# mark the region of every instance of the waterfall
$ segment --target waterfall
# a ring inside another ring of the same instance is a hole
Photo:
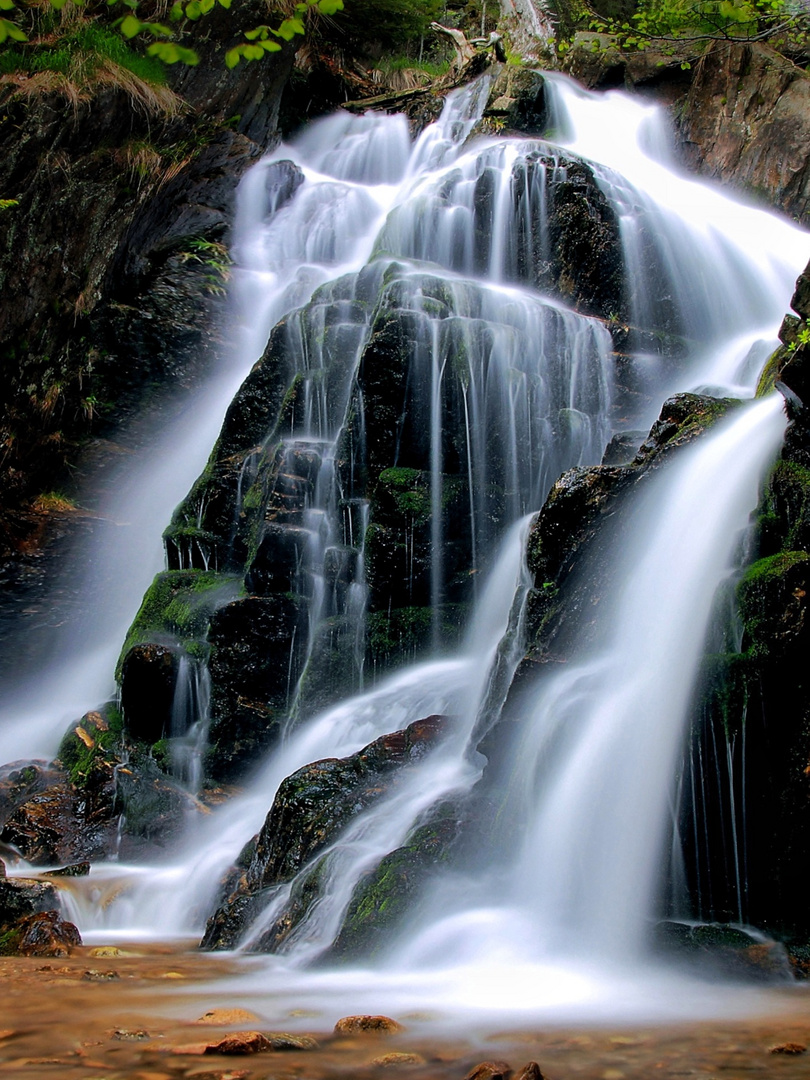
[[[523,555],[530,521],[563,471],[598,464],[611,435],[649,425],[674,389],[750,397],[806,255],[806,233],[678,174],[668,158],[659,110],[621,93],[587,94],[560,76],[549,76],[547,86],[559,139],[474,137],[489,89],[486,78],[450,96],[441,118],[412,143],[404,117],[339,115],[319,121],[254,167],[241,185],[235,253],[236,364],[249,391],[265,365],[276,365],[278,410],[259,425],[238,397],[223,427],[234,482],[226,504],[209,499],[203,476],[176,514],[166,538],[170,569],[237,568],[252,595],[296,604],[300,616],[284,657],[285,709],[282,737],[231,801],[188,829],[180,847],[156,866],[97,865],[86,882],[71,883],[73,914],[87,938],[199,935],[223,874],[262,825],[282,781],[305,764],[353,754],[373,740],[436,713],[453,719],[446,739],[319,853],[319,897],[287,938],[275,966],[298,987],[328,986],[328,977],[302,972],[332,946],[357,884],[450,797],[466,797],[487,772],[482,740],[493,736],[523,652],[524,607],[531,584]],[[570,662],[548,666],[531,686],[528,716],[499,766],[509,782],[496,811],[516,822],[507,848],[490,852],[482,835],[483,871],[457,868],[434,879],[406,933],[392,946],[378,988],[417,984],[425,994],[495,1007],[511,969],[530,1004],[577,1000],[593,993],[582,966],[620,967],[644,956],[685,719],[713,604],[785,428],[780,397],[737,410],[639,485],[620,508],[624,542],[604,555],[617,563],[613,593],[598,598],[599,645],[574,644]],[[569,193],[587,191],[604,249],[605,281],[593,282],[560,241],[561,210]],[[202,670],[185,660],[176,700],[177,732],[188,744],[180,771],[195,786],[208,691]],[[245,950],[259,946],[312,865],[272,889],[239,940]],[[428,610],[427,633],[378,663],[370,646],[370,626],[395,639],[395,615]],[[398,558],[381,574],[376,518],[383,492],[390,506],[406,508],[386,535]],[[392,325],[404,347],[375,370],[374,355]],[[339,655],[342,698],[322,705]],[[395,380],[402,391],[394,410],[384,392]],[[703,782],[697,762],[687,784]]]

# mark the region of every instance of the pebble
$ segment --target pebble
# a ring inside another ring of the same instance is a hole
[[[531,1061],[524,1066],[516,1076],[515,1080],[546,1080],[537,1062]]]
[[[305,1035],[299,1035],[281,1032],[269,1032],[266,1037],[273,1051],[315,1050],[319,1049],[319,1045],[316,1039],[311,1036]]]
[[[119,973],[113,970],[102,971],[100,970],[91,969],[84,972],[82,978],[88,981],[95,981],[116,980],[120,978]]]
[[[512,1070],[510,1065],[503,1061],[484,1061],[475,1066],[466,1076],[463,1080],[508,1080],[512,1075]]]
[[[373,1059],[371,1064],[385,1068],[425,1064],[425,1059],[418,1054],[406,1052],[392,1052]]]
[[[151,1039],[150,1035],[147,1031],[140,1029],[128,1030],[130,1029],[116,1029],[112,1034],[111,1038],[118,1041],[143,1041]]]
[[[273,1049],[271,1042],[259,1031],[242,1031],[232,1033],[223,1038],[219,1042],[207,1045],[204,1052],[208,1054],[239,1055],[244,1055],[267,1052]]]
[[[342,1018],[335,1024],[334,1033],[338,1035],[377,1034],[389,1034],[404,1031],[403,1027],[396,1021],[388,1017],[380,1015],[355,1015]]]
[[[238,1008],[217,1008],[207,1011],[193,1023],[200,1025],[225,1026],[258,1021],[257,1015],[249,1010]]]
[[[807,1046],[803,1044],[792,1042],[777,1044],[769,1048],[769,1053],[773,1054],[794,1055],[804,1054],[807,1050]]]

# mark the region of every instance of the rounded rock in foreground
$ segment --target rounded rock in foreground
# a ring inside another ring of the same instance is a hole
[[[807,1046],[803,1044],[792,1042],[786,1042],[769,1047],[769,1053],[773,1054],[790,1055],[798,1055],[807,1052]]]
[[[503,1061],[484,1061],[475,1066],[466,1076],[463,1080],[509,1080],[512,1076],[512,1070],[510,1065]]]
[[[425,1064],[425,1059],[419,1054],[408,1052],[393,1052],[374,1058],[370,1064],[380,1067],[387,1068]]]
[[[338,1035],[376,1034],[393,1034],[405,1030],[398,1022],[389,1017],[378,1015],[356,1015],[342,1018],[335,1024],[334,1033]]]

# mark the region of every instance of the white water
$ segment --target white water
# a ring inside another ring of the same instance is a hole
[[[539,685],[530,729],[515,759],[526,838],[492,879],[447,881],[368,995],[359,990],[366,974],[294,974],[330,942],[358,875],[400,843],[431,802],[473,784],[482,766],[467,743],[499,696],[489,688],[494,657],[510,672],[515,662],[514,631],[524,579],[518,526],[505,539],[460,655],[408,668],[380,686],[303,723],[259,770],[248,789],[190,835],[181,858],[159,867],[98,867],[74,895],[75,917],[88,940],[126,935],[143,938],[198,932],[218,876],[261,825],[281,779],[317,758],[350,754],[374,738],[434,712],[460,717],[453,735],[396,794],[397,801],[361,818],[335,852],[327,897],[288,958],[267,963],[305,998],[350,990],[359,1009],[453,1000],[461,1009],[589,1010],[592,1016],[644,1006],[645,984],[625,980],[625,966],[641,954],[683,718],[714,590],[729,569],[735,541],[756,501],[757,480],[778,446],[784,421],[775,399],[733,418],[651,481],[634,526],[639,541],[617,579],[628,587],[613,599],[609,652],[585,658]],[[408,308],[422,309],[430,276],[445,276],[463,319],[495,325],[492,354],[471,363],[469,476],[482,476],[488,408],[515,419],[504,464],[515,469],[513,519],[538,508],[557,471],[572,464],[596,462],[607,438],[612,389],[599,327],[515,282],[507,236],[509,175],[539,140],[498,140],[463,148],[480,102],[473,91],[410,148],[402,119],[337,117],[313,126],[295,147],[281,149],[249,174],[240,204],[237,291],[243,321],[239,365],[242,370],[260,353],[272,324],[322,284],[358,270],[373,253],[397,259],[396,285]],[[599,164],[600,184],[619,212],[629,262],[641,252],[640,230],[652,235],[684,329],[697,339],[678,387],[750,394],[758,373],[754,357],[766,354],[808,253],[807,235],[766,213],[743,207],[692,180],[679,177],[661,159],[661,120],[655,110],[621,94],[588,95],[555,77],[558,109],[571,149]],[[577,438],[560,452],[525,453],[537,419],[515,373],[529,381],[526,342],[556,361],[539,414],[566,409],[578,417]],[[495,178],[496,236],[483,257],[470,236],[472,186],[485,170]],[[265,222],[267,172],[286,155],[300,163],[307,180],[294,199]],[[478,526],[475,481],[470,510],[474,542],[491,550],[499,539]],[[655,304],[638,285],[633,296],[634,316],[655,323]],[[429,368],[441,378],[449,347],[433,332]],[[584,366],[599,392],[587,401],[578,398],[576,371]],[[660,360],[641,357],[662,397],[673,387],[655,371]],[[6,757],[30,755],[29,743],[15,732]],[[475,372],[491,365],[486,395],[475,395]],[[319,432],[325,446],[338,436],[335,427]],[[571,342],[589,339],[580,361]],[[428,414],[439,429],[435,394]]]

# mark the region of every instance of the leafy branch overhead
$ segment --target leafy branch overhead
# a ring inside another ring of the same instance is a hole
[[[261,25],[244,33],[245,41],[228,50],[225,55],[225,62],[228,68],[234,68],[241,60],[257,60],[282,48],[281,41],[292,41],[295,37],[306,33],[305,19],[310,12],[330,16],[343,9],[343,0],[305,0],[296,4],[293,15],[283,19],[278,26]],[[153,39],[146,49],[148,55],[167,64],[182,63],[195,66],[200,58],[194,49],[181,45],[175,39],[175,30],[164,23],[140,19],[138,15],[139,0],[106,0],[110,8],[120,3],[129,10],[113,24],[125,39],[133,39],[140,36]],[[219,6],[225,9],[231,8],[232,0],[175,0],[169,11],[169,22],[176,24],[187,21],[195,23]],[[28,36],[18,22],[0,15],[0,42],[28,42]],[[50,7],[56,11],[62,10],[68,2],[78,7],[84,6],[84,0],[48,0]],[[15,0],[0,0],[0,12],[18,12]]]
[[[622,48],[639,49],[655,48],[666,55],[672,55],[684,46],[694,46],[696,56],[706,42],[721,40],[754,42],[767,40],[778,49],[787,50],[806,47],[810,41],[810,9],[795,0],[642,0],[637,9],[627,20],[595,18],[590,22],[590,30],[612,34]],[[690,68],[690,62],[684,58],[681,67]]]

